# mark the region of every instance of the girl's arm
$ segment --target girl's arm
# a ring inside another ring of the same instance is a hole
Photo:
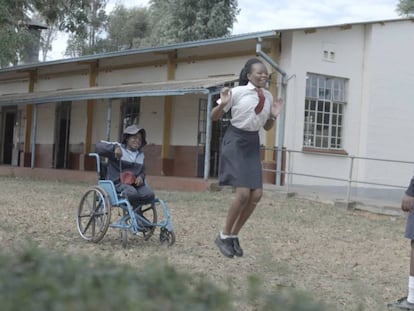
[[[210,115],[212,121],[216,121],[218,120],[222,117],[224,113],[224,109],[231,99],[231,92],[230,88],[226,87],[223,87],[220,93],[220,104],[213,108]]]

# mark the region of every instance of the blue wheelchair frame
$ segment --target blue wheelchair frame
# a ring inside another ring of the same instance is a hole
[[[101,167],[100,156],[96,153],[89,153],[89,156],[95,157],[98,177],[98,187],[93,187],[95,191],[104,191],[103,196],[109,198],[110,208],[115,207],[122,209],[122,217],[115,222],[111,223],[109,220],[109,227],[116,228],[121,230],[121,238],[123,246],[126,247],[127,235],[127,231],[129,231],[133,234],[136,235],[142,232],[152,231],[150,236],[151,236],[156,226],[160,228],[160,241],[163,243],[168,242],[168,245],[172,245],[175,241],[175,235],[169,211],[164,201],[158,198],[154,198],[153,200],[140,203],[137,207],[133,207],[128,200],[123,194],[117,192],[114,184],[111,180],[101,179]],[[150,209],[153,209],[156,218],[157,216],[157,206],[161,206],[163,211],[164,219],[159,222],[152,222],[145,217],[140,212],[143,207],[151,205]],[[78,216],[78,230],[85,239],[84,235],[81,231],[79,222],[81,218],[80,213],[81,215],[82,206],[80,206]],[[98,214],[93,213],[91,217]]]

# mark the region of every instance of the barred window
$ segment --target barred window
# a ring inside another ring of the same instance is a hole
[[[312,148],[340,150],[343,149],[342,141],[343,139],[343,127],[344,107],[346,103],[345,88],[345,84],[346,80],[342,78],[331,77],[313,74],[308,74],[306,85],[305,111],[304,126],[304,142],[302,146]]]
[[[134,125],[139,125],[140,109],[140,97],[130,97],[132,98],[127,98],[123,99],[121,106],[121,120],[122,128],[120,128],[120,137],[122,137],[122,133],[125,128],[131,125],[136,124]]]

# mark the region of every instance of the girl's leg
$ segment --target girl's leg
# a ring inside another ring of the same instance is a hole
[[[227,257],[231,258],[235,255],[234,242],[234,238],[230,235],[233,227],[235,223],[240,216],[241,212],[246,209],[249,203],[250,193],[250,189],[246,188],[236,188],[236,195],[228,211],[223,231],[219,235],[216,239],[215,242],[219,249],[222,254]]]
[[[408,293],[407,302],[411,304],[414,304],[414,240],[411,240],[411,244],[410,263],[410,272],[408,286]]]
[[[229,235],[232,233],[232,229],[237,220],[239,219],[242,212],[246,209],[249,204],[250,194],[250,189],[246,188],[236,188],[236,195],[234,199],[230,208],[229,208],[225,223],[225,225],[222,233],[225,235]]]
[[[231,230],[231,235],[233,235],[237,236],[240,230],[249,218],[253,212],[256,207],[262,196],[262,189],[255,189],[253,190],[249,190],[250,192],[248,203],[245,208],[244,208],[240,211],[239,216],[235,222]]]

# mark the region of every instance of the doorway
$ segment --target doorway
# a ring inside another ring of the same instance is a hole
[[[3,110],[3,146],[2,163],[11,165],[13,161],[13,150],[15,146],[14,138],[15,134],[15,126],[17,118],[17,108],[7,108]]]
[[[210,166],[209,177],[218,177],[219,157],[221,150],[221,144],[224,134],[230,123],[231,114],[231,110],[226,112],[220,120],[212,122],[212,132],[210,146]],[[206,135],[206,130],[207,118],[211,116],[207,116],[207,99],[200,99],[199,102],[198,133],[197,142],[197,177],[204,177],[204,170]],[[218,95],[213,97],[213,103],[215,103],[219,97]],[[218,104],[214,104],[215,107]]]
[[[64,169],[68,168],[69,158],[69,148],[70,126],[71,102],[63,102],[57,105],[56,112],[55,133],[54,156],[54,167],[58,169]]]

